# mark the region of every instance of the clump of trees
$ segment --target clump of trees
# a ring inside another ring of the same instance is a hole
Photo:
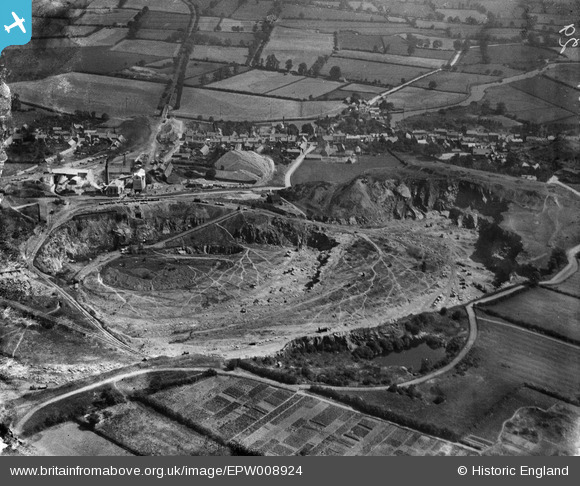
[[[144,6],[141,11],[138,12],[132,20],[128,22],[128,29],[127,39],[135,39],[139,31],[142,27],[149,14],[149,6]]]
[[[330,79],[334,80],[338,80],[342,77],[342,73],[340,67],[335,65],[336,66],[332,66],[329,72],[329,75]]]
[[[431,423],[422,421],[418,418],[414,416],[407,416],[395,411],[375,405],[370,404],[360,397],[339,392],[325,387],[313,386],[310,390],[318,394],[332,399],[337,400],[349,405],[360,412],[375,416],[419,431],[453,441],[458,441],[460,437],[457,433],[448,428]],[[413,387],[407,387],[406,394],[411,397],[417,396],[418,391]],[[396,392],[400,387],[395,386],[390,390]]]

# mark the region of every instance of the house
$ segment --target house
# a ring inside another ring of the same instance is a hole
[[[486,157],[490,155],[491,155],[492,151],[491,148],[487,147],[474,147],[472,150],[472,154],[475,156],[482,156]]]

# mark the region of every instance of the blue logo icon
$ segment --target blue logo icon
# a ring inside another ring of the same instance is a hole
[[[6,47],[13,45],[23,45],[29,42],[31,38],[32,28],[32,15],[31,8],[32,0],[0,0],[0,52]]]

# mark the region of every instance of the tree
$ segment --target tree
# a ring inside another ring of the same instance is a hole
[[[274,54],[270,54],[266,59],[265,65],[266,69],[275,70],[277,70],[279,66],[279,62],[275,55]]]
[[[304,75],[307,73],[308,69],[307,64],[303,62],[299,64],[298,69],[298,74],[300,75]]]
[[[507,153],[506,162],[506,167],[511,168],[515,167],[519,164],[519,159],[516,153],[515,153],[511,151]]]
[[[292,59],[288,59],[285,64],[286,69],[288,72],[292,69],[293,63]]]
[[[13,93],[12,95],[11,106],[11,110],[14,111],[18,111],[21,109],[21,105],[20,96],[18,93]]]
[[[409,44],[408,49],[407,47],[407,52],[409,56],[412,56],[415,52],[416,49],[414,44]]]
[[[205,175],[205,178],[209,180],[215,180],[217,173],[216,169],[212,168],[208,170]]]
[[[489,36],[485,34],[482,34],[479,39],[479,46],[482,64],[488,64],[490,63],[490,59],[488,51],[489,40]]]
[[[330,78],[334,80],[339,80],[342,76],[341,70],[339,66],[334,66],[330,69],[329,74]]]
[[[303,124],[301,128],[301,132],[306,134],[309,136],[315,135],[314,134],[314,127],[309,123],[305,123],[307,124]]]
[[[495,113],[498,115],[505,115],[507,111],[506,106],[504,102],[498,102],[496,106]]]
[[[289,124],[287,128],[287,132],[289,136],[290,135],[297,136],[299,133],[298,127],[294,124]]]
[[[103,113],[101,117],[101,118],[103,121],[107,121],[111,118],[110,117],[107,113]]]
[[[436,82],[432,80],[431,82],[430,80],[428,87],[432,90],[436,88],[437,87],[437,83]]]

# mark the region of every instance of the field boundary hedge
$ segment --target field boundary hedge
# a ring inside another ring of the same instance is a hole
[[[413,417],[407,417],[396,412],[366,403],[363,399],[357,396],[347,395],[325,387],[317,386],[311,386],[310,391],[316,394],[342,402],[350,406],[354,409],[360,412],[377,417],[414,430],[455,442],[459,441],[460,435],[450,429],[433,424],[423,422]]]
[[[238,360],[235,365],[258,376],[276,381],[282,383],[290,385],[298,384],[298,379],[295,375],[255,365],[247,361],[242,360]]]
[[[580,295],[575,295],[571,293],[567,292],[552,285],[540,285],[541,288],[552,291],[559,294],[564,295],[571,298],[580,299]]]
[[[229,88],[220,88],[204,85],[204,86],[196,89],[202,89],[210,91],[220,92],[224,92],[232,94],[236,94],[266,98],[278,99],[290,101],[294,102],[298,102],[311,101],[306,99],[293,98],[282,96],[274,95],[270,95],[266,93],[258,93],[247,91],[238,90],[234,90]]]
[[[485,309],[484,312],[490,315],[504,320],[516,326],[536,333],[542,335],[556,339],[573,345],[580,346],[580,340],[561,334],[559,332],[536,325],[510,317],[508,317],[492,309]]]
[[[524,386],[530,389],[559,400],[576,406],[580,406],[580,398],[573,398],[545,388],[536,385],[531,383],[525,382]]]

